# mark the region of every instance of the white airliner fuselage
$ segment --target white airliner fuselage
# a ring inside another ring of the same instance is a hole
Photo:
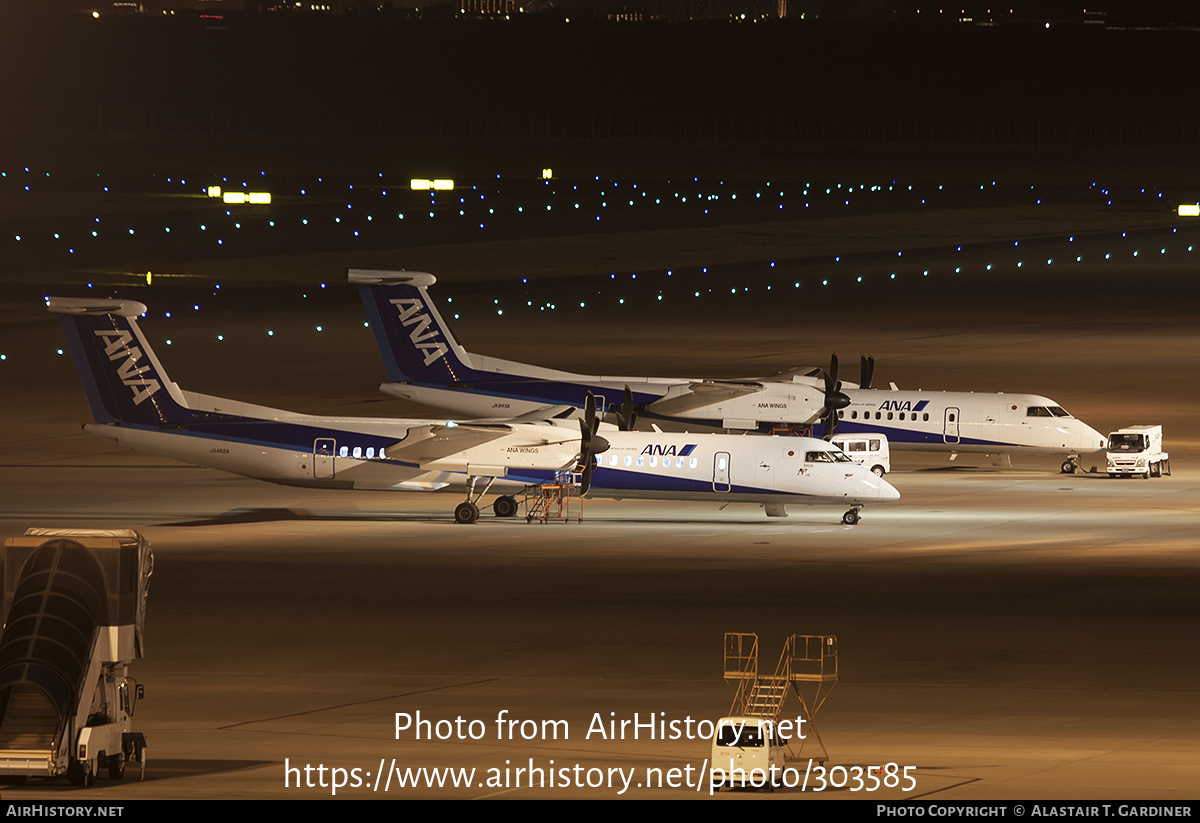
[[[493,509],[501,516],[513,516],[517,507],[513,495],[526,487],[553,480],[582,459],[596,461],[582,482],[591,496],[759,503],[772,515],[782,515],[786,504],[834,504],[850,506],[843,522],[854,523],[864,503],[899,499],[895,489],[821,440],[788,437],[750,438],[732,435],[610,431],[599,424],[583,426],[575,417],[460,422],[324,417],[296,413],[188,392],[170,381],[135,320],[146,308],[132,301],[50,297],[49,308],[59,314],[95,418],[85,431],[130,448],[279,484],[327,488],[404,491],[465,491],[469,498],[456,509],[456,520],[472,523],[478,516],[477,499],[490,490],[501,494]]]
[[[894,448],[993,454],[1032,453],[1069,454],[1063,470],[1074,470],[1074,455],[1104,450],[1106,438],[1046,397],[1024,394],[887,390],[838,383],[818,369],[797,370],[761,380],[712,380],[582,375],[467,352],[454,338],[427,292],[436,279],[427,273],[350,270],[350,280],[358,284],[391,381],[380,386],[384,392],[455,413],[474,416],[520,415],[535,412],[549,404],[581,405],[588,391],[597,397],[599,408],[612,410],[621,405],[627,385],[640,422],[655,420],[664,427],[770,432],[782,429],[820,435],[826,434],[821,412],[829,413],[829,397],[835,394],[850,405],[837,409],[837,431],[885,433]]]

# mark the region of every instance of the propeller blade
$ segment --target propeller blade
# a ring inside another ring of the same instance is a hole
[[[618,427],[620,431],[631,431],[637,416],[635,411],[630,387],[627,384],[624,388],[624,399],[620,411],[618,419]]]
[[[860,355],[860,388],[865,389],[870,389],[873,376],[875,362],[873,356],[865,355]]]
[[[591,481],[591,474],[595,464],[593,459],[589,459],[583,470],[580,487],[580,495],[582,496],[587,494],[590,489]]]
[[[842,383],[838,379],[839,364],[837,356],[835,352],[831,356],[830,368],[825,374],[825,388],[824,405],[818,414],[824,426],[824,438],[828,440],[836,428],[838,417],[838,411],[849,405],[851,401],[848,395],[842,392]]]

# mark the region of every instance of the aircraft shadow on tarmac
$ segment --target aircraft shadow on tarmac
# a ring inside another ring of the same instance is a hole
[[[432,512],[369,512],[319,513],[301,508],[237,508],[211,517],[182,521],[158,523],[162,526],[183,528],[277,522],[413,522],[429,524],[444,523],[462,527],[440,513]],[[826,521],[817,512],[808,518],[797,512],[784,519],[764,519],[758,509],[750,508],[744,518],[719,520],[701,517],[666,517],[636,516],[583,518],[582,523],[628,526],[633,525],[668,525],[685,526],[702,524],[742,527],[749,523],[760,526],[774,524],[785,526],[790,523],[804,526],[826,525]],[[511,518],[485,518],[480,521],[481,526],[491,523],[534,527],[534,522],[526,522],[524,517],[519,516]],[[565,520],[552,519],[547,524],[539,521],[537,525],[565,523],[579,525],[581,521],[572,518]],[[842,527],[835,517],[827,525]]]

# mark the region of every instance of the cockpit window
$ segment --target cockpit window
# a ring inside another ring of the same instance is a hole
[[[853,462],[849,456],[843,452],[839,451],[811,451],[806,453],[806,462],[817,462],[842,463]]]
[[[1057,406],[1044,407],[1038,406],[1030,406],[1027,409],[1027,417],[1061,417],[1068,418],[1072,416],[1061,407]]]

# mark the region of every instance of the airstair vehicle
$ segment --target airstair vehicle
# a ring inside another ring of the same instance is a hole
[[[24,536],[6,539],[4,578],[4,627],[0,639],[0,777],[11,779],[67,776],[74,785],[89,786],[103,770],[113,780],[121,779],[129,762],[138,763],[144,776],[147,746],[143,734],[131,730],[133,713],[144,690],[128,673],[130,662],[143,654],[146,599],[154,562],[148,541],[133,530],[28,529]]]

